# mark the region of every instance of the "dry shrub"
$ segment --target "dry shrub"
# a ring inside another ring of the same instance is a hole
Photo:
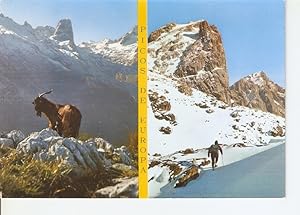
[[[88,133],[84,132],[80,132],[77,138],[78,140],[85,141],[89,140],[89,139],[94,137],[94,136]]]
[[[134,163],[136,167],[138,163],[138,133],[136,129],[134,132],[129,132],[128,137],[128,141],[127,146],[128,144],[128,149],[130,153],[131,154],[133,159],[133,163]]]
[[[91,197],[93,192],[97,189],[101,188],[110,184],[111,180],[110,174],[106,171],[102,170],[89,172],[85,177],[77,178],[79,177],[71,177],[71,169],[63,165],[59,161],[45,162],[34,159],[30,156],[26,156],[13,150],[11,150],[0,157],[0,189],[2,192],[4,197],[55,197]]]

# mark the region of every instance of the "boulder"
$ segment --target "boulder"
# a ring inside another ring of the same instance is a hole
[[[121,163],[116,163],[112,165],[112,168],[121,172],[129,174],[136,174],[137,172],[137,168],[133,167],[135,166],[131,166]]]
[[[19,130],[13,130],[8,133],[6,135],[7,138],[12,140],[16,146],[19,142],[20,142],[25,139],[25,135]]]
[[[174,186],[176,188],[186,186],[190,181],[196,179],[199,175],[199,171],[197,170],[199,170],[197,166],[194,165],[190,167],[179,177]]]
[[[101,198],[137,198],[138,196],[138,178],[136,177],[132,178],[119,179],[115,180],[116,185],[112,186],[110,186],[100,189],[95,192],[95,196]]]
[[[15,148],[15,146],[13,140],[6,138],[0,138],[0,148]]]
[[[206,112],[209,113],[213,113],[215,111],[212,109],[207,109]]]

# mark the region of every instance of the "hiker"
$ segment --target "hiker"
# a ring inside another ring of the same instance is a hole
[[[220,150],[220,151],[223,156],[223,152],[222,149],[218,143],[217,139],[215,142],[215,144],[211,145],[208,151],[208,156],[209,158],[211,154],[212,167],[213,171],[214,169],[217,165],[216,165],[218,161],[219,153],[218,151]]]

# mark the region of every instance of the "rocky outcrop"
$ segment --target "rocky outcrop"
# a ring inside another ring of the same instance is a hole
[[[127,165],[132,165],[132,160],[130,154],[128,150],[125,146],[122,146],[119,148],[114,149],[113,154],[113,159],[114,161],[119,163],[123,163]]]
[[[285,129],[284,129],[280,126],[279,125],[275,128],[272,128],[274,129],[270,132],[270,136],[271,135],[274,137],[278,137],[278,136],[282,137],[285,136]]]
[[[46,36],[47,39],[48,38],[54,34],[55,30],[56,29],[50,26],[39,26],[34,29],[35,31],[36,36],[41,40],[44,40]]]
[[[91,187],[94,191],[102,187],[102,189],[97,191],[94,196],[98,197],[121,198],[134,198],[138,196],[138,181],[136,176],[138,171],[136,167],[133,163],[131,155],[125,146],[118,148],[113,147],[110,143],[99,137],[90,139],[86,141],[81,141],[74,138],[66,138],[59,136],[57,132],[48,128],[38,132],[32,133],[27,137],[20,131],[15,130],[8,133],[0,135],[0,147],[2,156],[7,156],[7,148],[13,149],[12,152],[19,155],[20,159],[27,158],[41,161],[45,163],[55,161],[59,167],[66,167],[65,173],[71,181],[81,180],[96,174],[103,174],[110,178],[104,186],[100,184],[107,179],[95,178],[95,187]],[[64,190],[58,190],[57,193],[64,192]]]
[[[258,109],[263,111],[268,112],[281,116],[285,116],[285,89],[281,87],[269,79],[264,72],[259,72],[248,76],[238,81],[231,86],[230,89],[231,96],[234,101],[234,104],[239,105],[246,106],[246,107]]]
[[[176,188],[186,186],[190,181],[195,179],[198,178],[199,174],[199,173],[198,169],[199,170],[197,166],[194,165],[190,167],[181,175],[180,176],[177,180],[174,187]]]
[[[71,20],[69,19],[63,19],[61,20],[60,20],[56,27],[55,31],[52,37],[54,39],[60,42],[69,41],[72,46],[73,44],[75,48],[75,46],[73,32]]]
[[[21,142],[25,137],[25,136],[21,131],[17,130],[14,130],[8,133],[5,133],[0,135],[0,148],[16,148],[19,142]]]
[[[187,48],[181,57],[180,63],[174,73],[175,76],[188,83],[194,88],[198,89],[214,96],[218,99],[225,102],[229,102],[229,93],[228,89],[229,85],[225,54],[222,42],[221,36],[216,27],[207,23],[207,21],[203,21],[199,23],[199,30],[198,39],[191,45]]]
[[[95,192],[95,196],[101,198],[137,198],[138,196],[138,178],[136,177],[134,178],[124,179],[120,179],[114,180],[115,185],[103,188]]]
[[[92,138],[86,141],[81,141],[74,138],[66,138],[59,136],[57,132],[48,128],[38,132],[34,132],[14,146],[13,143],[13,139],[8,139],[0,138],[0,145],[10,145],[18,151],[27,155],[31,155],[35,159],[43,161],[59,161],[71,169],[71,172],[74,176],[79,177],[83,176],[91,171],[101,171],[110,169],[115,164],[124,164],[129,168],[133,167],[132,159],[130,154],[125,146],[121,146],[120,148],[115,148],[108,142],[101,138]],[[15,140],[18,141],[23,137],[16,131],[10,132]]]
[[[167,25],[160,28],[154,31],[149,35],[148,40],[149,43],[153,41],[159,40],[158,39],[161,35],[161,34],[169,32],[177,25],[173,23],[170,23],[168,24]]]
[[[45,129],[41,131],[33,133],[19,143],[16,150],[33,156],[33,158],[43,161],[50,161],[59,160],[65,165],[71,168],[73,173],[78,176],[82,176],[89,171],[98,171],[102,169],[109,168],[109,161],[105,158],[104,153],[98,150],[96,143],[91,141],[83,142],[74,138],[66,138],[60,137],[56,131],[49,129]]]
[[[148,95],[151,105],[151,107],[154,113],[156,119],[163,120],[170,121],[168,122],[172,125],[176,125],[177,124],[176,119],[174,114],[170,113],[171,109],[171,105],[169,101],[167,100],[165,96],[160,95],[156,92],[149,91]]]

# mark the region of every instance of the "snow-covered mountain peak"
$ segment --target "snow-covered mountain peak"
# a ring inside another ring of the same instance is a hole
[[[21,25],[17,23],[12,19],[1,14],[0,17],[0,34],[10,35],[23,39],[27,40],[28,39],[30,40],[35,36],[32,27],[26,22],[22,25]]]
[[[70,19],[63,19],[61,20],[60,20],[56,27],[55,31],[53,35],[51,38],[59,42],[69,41],[69,43],[73,46],[75,45],[74,40],[72,25],[72,23]]]
[[[32,27],[26,20],[23,25],[24,26],[30,29],[32,29]]]
[[[252,108],[257,108],[261,110],[273,113],[277,115],[284,116],[285,114],[285,89],[275,83],[269,78],[265,72],[261,71],[247,76],[241,79],[235,83],[230,87],[231,96],[233,100],[235,100],[236,104],[246,106]]]
[[[262,71],[258,72],[257,72],[247,76],[245,79],[252,82],[252,83],[256,84],[260,86],[264,85],[265,82],[269,80],[267,77],[266,73],[265,73]]]
[[[136,44],[137,42],[137,38],[138,30],[137,26],[134,26],[134,28],[119,39],[120,44],[125,46],[133,44]]]
[[[125,65],[131,65],[135,63],[136,62],[137,50],[137,27],[135,26],[134,28],[119,39],[117,40],[105,39],[99,42],[89,42],[81,43],[78,47],[84,48],[88,50],[93,53],[100,55],[112,61],[112,62],[119,63]]]
[[[214,96],[222,101],[229,102],[228,83],[228,76],[224,49],[222,43],[221,37],[216,27],[207,23],[206,21],[200,20],[184,24],[180,24],[170,23],[152,32],[148,37],[149,45],[148,51],[149,53],[149,66],[152,72],[164,75],[178,81],[191,87],[202,91]]]

